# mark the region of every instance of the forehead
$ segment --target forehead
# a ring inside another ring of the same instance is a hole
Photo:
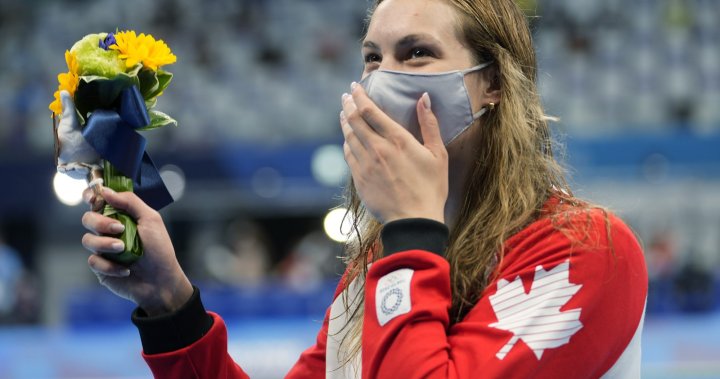
[[[428,34],[434,37],[444,44],[453,45],[460,45],[457,25],[458,21],[457,12],[450,4],[442,0],[384,0],[376,9],[373,14],[368,27],[368,32],[365,39],[381,45],[385,43],[391,43],[410,34]]]

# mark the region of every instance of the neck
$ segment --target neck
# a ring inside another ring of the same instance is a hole
[[[451,231],[454,229],[457,218],[461,210],[467,194],[467,190],[466,185],[473,167],[475,154],[472,148],[465,146],[454,152],[454,156],[450,158],[448,197],[445,205],[444,216],[446,224]]]

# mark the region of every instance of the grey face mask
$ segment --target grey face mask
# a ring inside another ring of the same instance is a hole
[[[374,71],[359,82],[373,101],[382,110],[392,119],[410,132],[417,140],[422,141],[421,134],[416,108],[417,103],[424,92],[428,92],[430,97],[433,111],[438,120],[443,143],[447,145],[469,127],[476,120],[485,113],[486,107],[473,114],[468,90],[465,85],[464,76],[471,72],[478,71],[488,66],[492,62],[487,62],[468,69],[437,73],[420,73],[379,70]]]

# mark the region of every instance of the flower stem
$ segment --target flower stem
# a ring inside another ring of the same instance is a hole
[[[110,217],[119,221],[125,226],[125,231],[118,237],[124,242],[125,250],[120,253],[105,253],[101,255],[107,259],[121,264],[130,265],[143,255],[142,243],[138,234],[136,221],[126,213],[118,210],[106,204],[102,212],[103,215]],[[105,160],[103,166],[103,175],[104,185],[110,188],[116,192],[122,192],[133,191],[133,180],[125,176],[120,172],[109,162]]]

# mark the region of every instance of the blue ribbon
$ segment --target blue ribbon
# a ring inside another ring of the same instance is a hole
[[[82,133],[87,142],[97,151],[100,156],[108,161],[126,176],[132,179],[134,183],[134,192],[149,205],[154,209],[158,210],[173,202],[173,200],[149,155],[145,151],[146,139],[134,130],[150,125],[150,119],[142,96],[136,85],[122,91],[116,102],[115,109],[98,109],[93,112],[87,121]]]

